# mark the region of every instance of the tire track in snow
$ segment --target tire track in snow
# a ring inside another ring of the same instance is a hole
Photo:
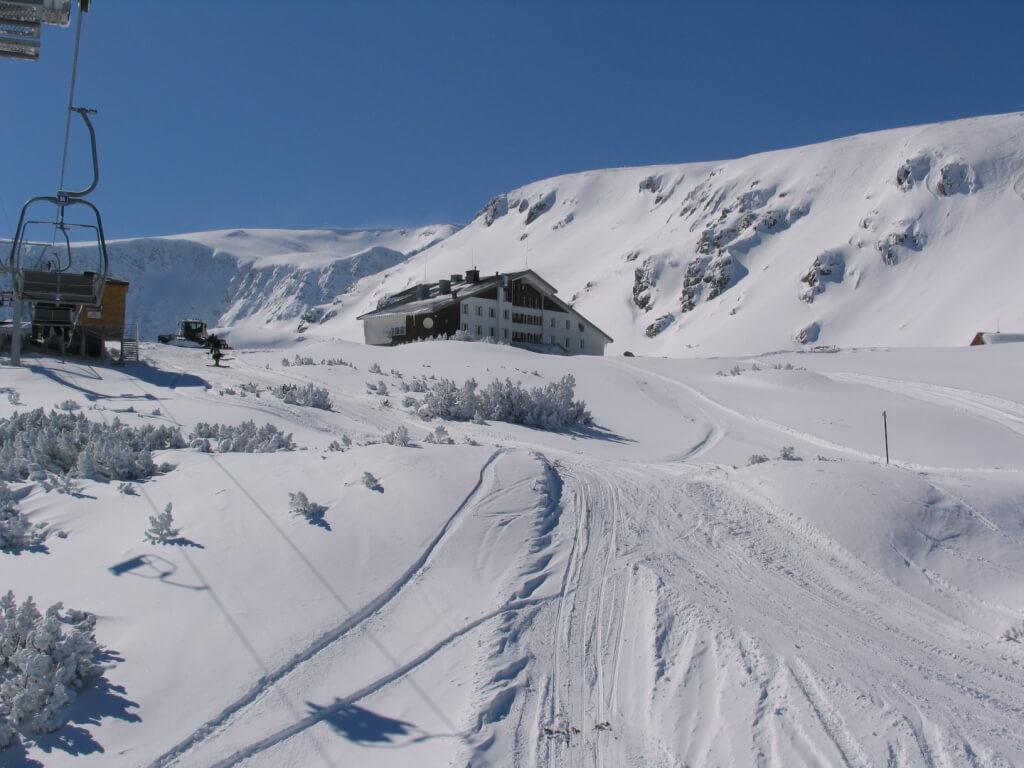
[[[476,484],[409,568],[391,585],[340,623],[320,636],[267,675],[262,676],[249,690],[180,742],[151,763],[149,768],[162,768],[172,764],[192,749],[211,737],[228,723],[232,717],[257,699],[272,686],[329,646],[336,642],[372,617],[404,590],[426,566],[459,517],[481,494],[485,477],[504,450],[494,451],[481,468]],[[243,493],[249,494],[229,475]]]
[[[210,765],[210,768],[229,768],[299,734],[336,713],[380,691],[386,687],[400,680],[432,658],[438,653],[485,623],[506,613],[541,604],[554,599],[550,596],[513,601],[466,624],[437,643],[407,663],[329,706],[318,710],[314,713],[262,739],[236,751],[229,756]],[[451,734],[459,737],[463,734]]]

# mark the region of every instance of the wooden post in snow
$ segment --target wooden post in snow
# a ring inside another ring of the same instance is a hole
[[[887,420],[887,416],[886,411],[883,411],[883,426],[885,446],[886,464],[889,465],[889,447],[888,443]]]

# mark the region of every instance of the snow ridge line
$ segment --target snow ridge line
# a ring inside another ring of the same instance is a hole
[[[517,610],[557,599],[556,595],[509,602],[499,609],[489,612],[465,625],[404,665],[331,705],[318,710],[307,717],[233,753],[229,756],[211,765],[210,768],[228,768],[296,735],[319,722],[377,692],[408,674],[454,642],[483,624],[507,612]],[[450,736],[464,738],[466,734],[456,733]]]
[[[183,740],[150,763],[150,768],[165,768],[220,729],[237,713],[253,702],[274,684],[292,672],[299,666],[367,620],[398,595],[425,566],[456,520],[477,496],[483,485],[485,475],[505,449],[498,449],[492,453],[481,468],[477,481],[474,486],[412,565],[394,582],[386,589],[335,627],[329,630],[268,674],[261,676],[249,690]],[[241,488],[231,475],[224,471]]]

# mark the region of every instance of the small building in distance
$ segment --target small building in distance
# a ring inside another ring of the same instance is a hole
[[[1024,342],[1024,333],[1002,333],[998,332],[978,332],[971,341],[970,346],[986,345],[1004,343],[1020,343]]]
[[[572,354],[604,355],[605,345],[614,340],[556,296],[557,290],[531,269],[482,277],[477,269],[470,269],[464,275],[454,274],[435,283],[420,284],[381,299],[376,309],[358,317],[364,324],[365,343],[373,345],[389,346],[436,336],[451,336],[459,332],[469,335],[536,350]]]

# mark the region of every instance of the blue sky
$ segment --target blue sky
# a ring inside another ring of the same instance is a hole
[[[991,2],[598,2],[449,1],[389,2],[95,0],[83,33],[78,103],[97,108],[103,178],[97,196],[112,237],[239,227],[395,226],[468,221],[489,196],[539,178],[593,168],[726,158],[884,128],[1024,109],[1024,57],[1020,52],[1024,4]],[[72,31],[46,28],[41,63],[0,60],[3,117],[0,121],[0,231],[7,237],[23,198],[56,188]],[[74,136],[73,160],[84,160],[84,136]]]

